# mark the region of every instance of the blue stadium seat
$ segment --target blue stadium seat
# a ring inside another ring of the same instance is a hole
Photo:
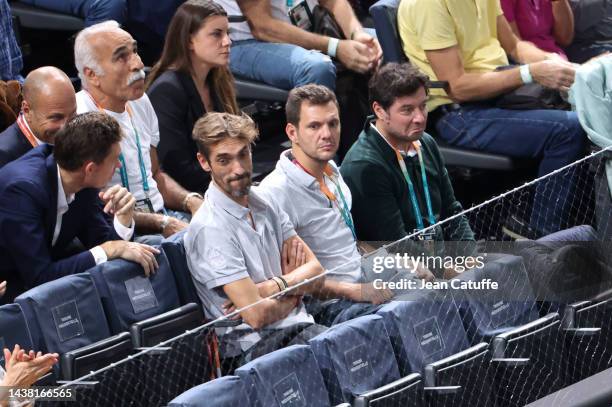
[[[16,344],[27,351],[31,349],[37,351],[41,349],[40,344],[34,345],[28,324],[20,305],[16,304],[8,304],[0,307],[0,365],[4,366],[5,361],[2,349],[7,348],[12,351]]]
[[[314,406],[321,407],[328,407],[330,403],[326,388],[314,355],[310,347],[306,345],[294,345],[262,356],[236,369],[235,374],[243,380],[248,397],[254,407]]]
[[[436,291],[425,294],[422,298],[412,301],[399,301],[390,303],[378,310],[377,314],[382,316],[394,349],[402,376],[423,371],[425,365],[452,355],[468,348],[469,344],[459,313],[451,296]]]
[[[190,303],[194,303],[201,304],[187,264],[185,250],[183,242],[185,231],[181,231],[171,236],[163,241],[161,246],[162,250],[166,255],[175,279],[181,304],[184,305]]]
[[[309,341],[311,347],[322,373],[332,404],[337,404],[343,402],[351,402],[360,395],[400,379],[400,373],[382,317],[375,315],[368,315],[345,322],[334,326]],[[405,394],[406,405],[409,399]]]
[[[504,254],[494,260],[487,262],[483,268],[476,268],[461,274],[457,279],[467,281],[480,281],[488,279],[498,283],[498,289],[484,290],[456,290],[452,291],[461,314],[464,325],[471,343],[474,345],[483,341],[489,342],[496,335],[505,331],[538,319],[539,315],[535,299],[523,261],[522,257]]]
[[[207,407],[211,406],[218,407],[249,407],[251,405],[243,384],[240,378],[236,376],[225,376],[197,386],[188,390],[172,400],[167,407]]]
[[[31,289],[17,297],[15,301],[21,306],[30,326],[35,324],[39,327],[45,351],[62,354],[75,349],[83,347],[104,339],[110,337],[110,331],[98,293],[90,276],[87,272],[63,277]]]
[[[121,259],[112,260],[99,265],[88,271],[94,281],[106,313],[113,335],[128,330],[133,323],[147,319],[179,307],[178,293],[166,255],[162,252],[156,257],[159,267],[155,273],[146,278],[142,268],[139,264]]]
[[[403,51],[397,25],[397,10],[399,6],[400,0],[379,0],[370,7],[369,11],[374,21],[378,40],[382,49],[385,62],[395,62],[399,63],[406,62],[407,60]]]

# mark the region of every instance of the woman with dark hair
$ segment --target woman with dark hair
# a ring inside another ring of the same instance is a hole
[[[147,79],[147,92],[159,120],[160,140],[158,151],[161,167],[187,190],[203,192],[207,187],[211,177],[200,167],[196,157],[197,147],[192,138],[192,131],[194,123],[207,112],[216,111],[237,114],[239,110],[235,96],[233,77],[228,67],[231,41],[228,34],[228,19],[225,10],[215,2],[204,0],[189,0],[178,8],[169,25],[161,58],[154,66]]]

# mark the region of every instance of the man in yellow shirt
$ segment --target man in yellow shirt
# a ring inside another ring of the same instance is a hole
[[[449,81],[448,93],[441,90],[432,91],[428,106],[430,122],[442,138],[452,145],[517,157],[541,158],[538,176],[542,176],[573,162],[583,154],[585,135],[575,113],[558,110],[513,110],[497,108],[487,101],[529,83],[535,82],[547,87],[566,91],[573,84],[575,66],[556,55],[542,51],[531,43],[519,40],[513,33],[502,11],[498,0],[402,0],[398,10],[398,26],[405,53],[409,60],[430,76],[432,80]],[[558,230],[569,210],[567,199],[571,189],[571,180],[556,183],[556,190],[536,197],[529,225],[519,219],[508,232],[513,237],[536,237]],[[508,56],[523,65],[503,70],[495,70],[508,64]]]

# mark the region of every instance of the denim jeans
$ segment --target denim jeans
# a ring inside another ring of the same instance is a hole
[[[565,51],[570,61],[581,64],[587,62],[588,60],[605,52],[612,52],[612,40],[607,43],[576,43],[569,46]]]
[[[335,89],[336,69],[330,58],[321,52],[310,50],[291,44],[272,43],[262,42],[254,39],[234,42],[231,48],[230,68],[233,73],[239,76],[256,81],[262,82],[283,89],[289,90],[296,87],[311,83],[324,85],[333,90]]]
[[[512,110],[495,108],[479,103],[466,103],[457,110],[449,112],[440,118],[436,124],[437,133],[451,145],[516,157],[540,159],[538,177],[542,176],[573,162],[584,154],[586,135],[580,124],[575,112],[556,110]],[[536,196],[534,200],[530,226],[543,233],[550,233],[559,230],[562,222],[569,214],[568,199],[572,191],[573,180],[561,174],[555,177],[552,191],[536,187]]]
[[[80,17],[85,20],[85,25],[88,26],[108,20],[115,20],[121,25],[125,24],[127,12],[126,6],[127,0],[22,0],[23,3],[64,14],[68,14]]]

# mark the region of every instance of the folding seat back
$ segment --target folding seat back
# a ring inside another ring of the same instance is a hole
[[[225,376],[192,388],[188,390],[172,400],[167,407],[205,407],[213,405],[216,407],[249,407],[251,405],[243,384],[240,378],[236,376]]]
[[[514,329],[505,332],[494,337],[490,345],[490,352],[493,360],[510,361],[510,363],[495,363],[495,373],[496,393],[499,405],[522,406],[553,392],[564,386],[566,380],[562,362],[563,339],[560,334],[560,321],[557,313],[551,313],[546,316]],[[517,365],[516,361],[526,361]]]
[[[353,403],[353,407],[421,407],[427,405],[423,390],[423,382],[420,374],[414,373],[376,389],[366,392],[356,397]]]
[[[0,364],[3,368],[5,364],[4,355],[1,349],[7,348],[12,351],[15,345],[19,345],[23,349],[27,351],[32,350],[36,351],[41,350],[39,345],[34,346],[28,323],[19,304],[14,303],[0,306]]]
[[[315,357],[310,347],[306,345],[295,345],[272,352],[256,359],[235,370],[235,374],[243,380],[248,397],[254,407],[316,406],[321,407],[330,406],[329,398]]]
[[[480,289],[452,290],[457,305],[460,311],[464,325],[471,343],[475,345],[482,341],[490,341],[494,336],[507,330],[527,323],[539,318],[538,310],[522,257],[510,255],[504,255],[494,260],[486,263],[483,268],[475,268],[458,276],[457,280],[480,282],[481,284],[492,283],[498,284],[496,289]]]
[[[337,404],[343,402],[352,402],[354,397],[392,382],[400,378],[399,370],[393,351],[382,317],[375,315],[367,315],[334,326],[309,341],[311,347],[322,373],[332,404]]]
[[[377,314],[383,317],[384,323],[394,349],[402,376],[422,371],[426,364],[442,359],[469,347],[469,343],[456,306],[450,294],[433,291],[428,293],[421,298],[413,301],[398,301],[390,303],[378,310]]]
[[[181,304],[184,305],[190,303],[202,304],[201,303],[194,284],[187,264],[185,248],[183,242],[185,231],[181,231],[171,236],[163,241],[161,246],[162,250],[166,255],[172,271],[176,284]]]
[[[110,331],[96,287],[87,272],[63,277],[36,287],[18,296],[15,301],[21,305],[25,316],[30,325],[35,324],[40,328],[40,332],[45,351],[62,354],[72,350],[86,346],[110,336]]]
[[[564,354],[568,370],[568,384],[572,384],[612,367],[612,299],[593,302],[583,301],[567,305],[564,310],[564,314],[561,324],[564,334],[565,345]]]
[[[159,267],[153,275],[145,277],[143,269],[139,264],[121,259],[117,259],[103,263],[89,270],[98,290],[103,305],[109,320],[111,330],[114,334],[128,330],[133,323],[147,319],[179,307],[179,301],[177,289],[165,254],[163,252],[156,256]]]
[[[202,307],[196,304],[192,303],[186,305],[148,319],[134,323],[130,328],[134,346],[137,347],[151,347],[179,335],[188,330],[196,328],[204,323],[204,317]]]

